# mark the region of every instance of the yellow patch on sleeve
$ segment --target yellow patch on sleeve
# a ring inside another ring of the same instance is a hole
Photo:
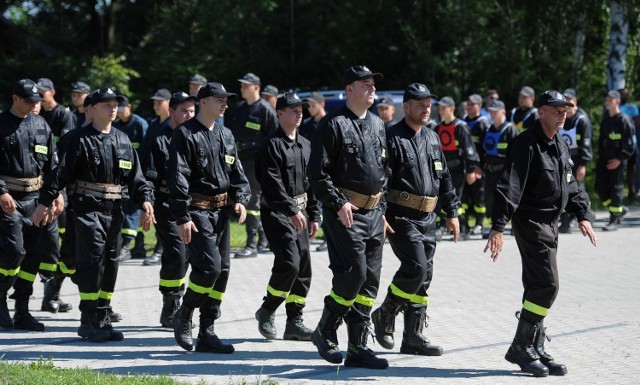
[[[225,155],[225,162],[230,165],[233,165],[235,161],[235,156]]]
[[[35,153],[37,153],[47,155],[48,153],[48,148],[47,146],[39,145],[35,145]]]
[[[443,170],[443,166],[441,162],[439,161],[435,161],[434,164],[435,171],[441,171]]]
[[[125,169],[128,170],[132,169],[132,161],[122,160],[123,159],[119,160],[119,166],[121,169]]]

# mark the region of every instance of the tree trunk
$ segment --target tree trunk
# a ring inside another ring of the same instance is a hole
[[[607,70],[607,86],[608,90],[625,88],[626,55],[628,36],[628,12],[626,3],[622,0],[611,0],[610,7],[611,19],[610,46]]]
[[[578,17],[578,21],[576,29],[576,41],[575,45],[573,66],[572,77],[572,86],[577,89],[578,87],[581,72],[583,63],[584,55],[585,31],[585,27],[587,14],[586,7],[581,7]]]

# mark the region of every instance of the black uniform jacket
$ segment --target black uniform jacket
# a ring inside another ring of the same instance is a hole
[[[609,116],[606,112],[602,120],[599,141],[599,155],[601,160],[608,160],[616,158],[621,161],[628,160],[633,154],[635,148],[633,141],[635,130],[630,118],[623,113],[619,113],[613,116]]]
[[[386,188],[387,176],[387,161],[385,129],[383,121],[368,110],[364,119],[360,119],[344,105],[336,114],[321,121],[314,133],[311,146],[311,157],[307,172],[314,194],[322,203],[324,209],[329,209],[336,212],[349,201],[344,195],[338,191],[337,187],[343,187],[365,195],[374,195]],[[386,210],[386,202],[381,202],[382,208]]]
[[[0,138],[1,142],[0,153],[0,175],[18,178],[34,178],[48,174],[54,169],[58,161],[54,137],[46,121],[40,116],[31,114],[24,119],[14,115],[9,111],[5,111],[0,114]],[[29,195],[37,195],[37,192],[26,193],[20,192],[10,192],[14,198],[20,198]],[[4,181],[0,180],[0,195],[4,194],[9,192]]]
[[[192,118],[174,130],[171,141],[167,179],[170,211],[179,225],[190,221],[189,207],[191,200],[190,193],[211,196],[225,193],[229,193],[229,199],[246,206],[250,197],[250,190],[248,181],[238,157],[233,135],[227,128],[216,122],[212,130],[201,124],[196,118]]]
[[[576,129],[576,141],[577,149],[571,149],[572,155],[572,159],[577,166],[585,165],[593,159],[592,148],[592,124],[588,115],[583,109],[579,108],[576,113],[571,117],[566,119],[564,129],[570,131],[568,130]]]
[[[293,139],[288,137],[282,128],[278,128],[259,149],[256,156],[256,178],[260,184],[262,191],[263,203],[272,210],[290,217],[296,215],[300,210],[292,197],[307,194],[306,212],[310,221],[320,222],[320,213],[316,199],[310,188],[310,184],[306,176],[307,167],[311,153],[310,142],[299,134]]]
[[[54,136],[57,143],[61,137],[76,127],[75,116],[67,109],[58,103],[52,110],[48,111],[41,109],[40,114],[48,123]]]
[[[407,125],[404,119],[386,131],[390,174],[388,184],[389,189],[404,191],[415,195],[426,196],[438,196],[442,201],[442,208],[450,218],[457,216],[457,212],[460,202],[455,191],[438,136],[434,131],[425,126],[417,133]],[[407,215],[414,216],[417,211],[393,203],[388,201],[387,214],[400,216]]]
[[[252,150],[256,150],[260,145],[278,126],[278,122],[276,113],[272,106],[261,97],[259,100],[250,105],[243,101],[238,103],[233,113],[230,126],[232,132],[238,143],[238,151]]]
[[[140,205],[145,202],[153,202],[153,193],[142,174],[138,157],[127,135],[113,126],[108,134],[96,130],[92,124],[84,127],[77,128],[65,135],[64,144],[64,150],[60,152],[60,164],[49,174],[45,178],[43,186],[40,191],[40,203],[47,206],[55,199],[59,191],[63,189],[69,184],[78,180],[88,182],[120,185],[129,189],[122,189],[124,198],[130,198]],[[86,195],[82,195],[84,200],[100,202],[101,198]],[[71,199],[77,199],[78,194],[74,194]]]
[[[575,214],[579,221],[586,219],[593,222],[595,218],[590,209],[587,193],[579,189],[572,171],[572,163],[569,149],[564,140],[556,133],[552,139],[547,138],[538,120],[532,129],[524,131],[511,142],[507,150],[506,164],[496,189],[492,219],[492,230],[502,231],[511,217],[517,216],[538,222],[551,224],[555,223],[563,210]]]
[[[159,129],[152,136],[148,136],[144,147],[141,163],[144,176],[149,183],[154,189],[157,204],[160,197],[165,197],[164,201],[166,201],[165,193],[158,193],[159,189],[167,187],[167,174],[171,138],[173,134],[173,130],[169,125],[163,122]]]

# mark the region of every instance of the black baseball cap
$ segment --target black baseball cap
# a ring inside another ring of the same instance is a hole
[[[496,111],[505,110],[505,105],[503,101],[495,99],[497,100],[493,100],[487,109],[490,111]]]
[[[388,94],[386,94],[381,96],[379,101],[378,103],[379,107],[380,105],[385,106],[394,106],[394,103],[392,95]]]
[[[150,99],[159,101],[170,100],[172,95],[171,94],[169,90],[165,89],[160,89],[155,92],[155,93]]]
[[[201,75],[197,74],[196,74],[190,79],[189,83],[200,84],[198,85],[203,85],[207,84],[207,79]]]
[[[50,79],[46,78],[41,78],[37,79],[36,83],[39,89],[46,90],[51,90],[55,88],[53,83]]]
[[[521,94],[528,97],[535,97],[535,93],[532,87],[528,86],[523,86],[519,93],[520,94]]]
[[[451,107],[455,106],[455,102],[452,97],[446,96],[444,97],[438,101],[438,105],[449,107]]]
[[[121,95],[121,99],[117,100],[119,101],[119,107],[126,107],[130,105],[131,104],[127,96]]]
[[[312,92],[308,97],[303,100],[306,102],[310,102],[321,103],[325,101],[325,99],[323,95],[319,92]]]
[[[308,108],[309,104],[301,100],[298,95],[292,92],[287,92],[278,97],[276,105],[276,110],[280,110],[289,107],[294,108],[299,106],[303,106],[303,108]]]
[[[212,96],[220,98],[226,97],[230,99],[234,99],[238,96],[234,93],[227,92],[223,85],[219,83],[211,82],[208,83],[198,91],[197,97],[197,101],[201,100],[200,99]]]
[[[576,92],[573,88],[568,88],[563,91],[563,96],[564,94],[565,98],[572,99],[577,99]]]
[[[128,106],[128,99],[124,96],[118,95],[110,88],[102,88],[93,92],[91,95],[89,104],[93,106],[101,102],[112,100],[117,100],[119,104],[117,105],[122,106],[124,101],[126,101]]]
[[[556,90],[548,90],[538,96],[538,108],[545,106],[563,106],[574,107],[574,104],[567,101],[564,95],[560,92]]]
[[[621,99],[621,95],[619,91],[615,90],[609,90],[606,96],[609,97],[617,99]]]
[[[83,102],[83,107],[89,107],[91,104],[91,100],[95,91],[91,92],[90,92],[85,98]]]
[[[405,89],[403,97],[403,102],[413,99],[414,100],[423,100],[429,98],[437,98],[437,95],[431,94],[429,90],[426,85],[419,83],[412,83]]]
[[[279,91],[278,88],[272,85],[267,85],[265,86],[264,86],[261,92],[261,94],[263,94],[271,96],[277,96],[279,95]]]
[[[247,73],[240,79],[238,79],[239,82],[247,84],[257,85],[261,85],[261,83],[260,78],[256,75],[252,73]]]
[[[482,104],[483,102],[483,101],[482,97],[478,94],[473,94],[468,97],[468,101],[474,104]]]
[[[87,93],[91,92],[90,91],[90,88],[88,84],[81,81],[79,81],[72,84],[72,92]]]
[[[30,103],[34,103],[42,101],[42,97],[39,93],[38,87],[35,82],[30,79],[22,79],[15,83],[13,87],[12,93]]]
[[[345,86],[350,84],[354,82],[354,81],[363,80],[367,79],[372,78],[377,81],[382,79],[383,75],[380,73],[373,73],[368,67],[359,65],[360,66],[353,66],[347,69],[344,75],[344,80],[343,82]]]
[[[175,93],[171,95],[169,102],[169,107],[172,108],[188,100],[192,100],[195,104],[196,100],[196,97],[190,95],[184,92],[180,91],[181,92],[175,92]]]

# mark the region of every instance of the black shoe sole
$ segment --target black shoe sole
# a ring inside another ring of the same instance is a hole
[[[300,341],[311,341],[311,335],[306,335],[308,336],[303,335],[293,334],[284,334],[283,336],[283,340]]]
[[[320,356],[328,362],[334,364],[340,364],[343,362],[343,358],[341,353],[334,353],[334,355],[330,354],[323,354],[320,350],[319,345],[323,344],[322,343],[322,342],[316,340],[323,337],[319,336],[314,332],[311,336],[311,340],[312,342],[316,347]]]
[[[232,346],[230,348],[220,349],[207,346],[197,343],[195,349],[196,352],[205,353],[227,354],[231,354],[235,352],[235,348]]]
[[[434,349],[434,351],[424,351],[412,348],[405,348],[401,347],[400,352],[402,354],[412,355],[431,356],[442,356],[443,354],[443,350]]]
[[[533,375],[535,377],[546,377],[550,374],[548,372],[546,373],[543,372],[541,373],[534,372],[526,370],[524,366],[521,364],[514,358],[508,352],[505,356],[505,360],[506,360],[511,363],[519,366],[522,372],[528,373]]]
[[[372,365],[357,361],[347,358],[346,360],[345,358],[344,366],[349,367],[357,367],[380,370],[389,368],[388,367],[388,362],[385,361],[386,365],[382,364],[378,365]]]

